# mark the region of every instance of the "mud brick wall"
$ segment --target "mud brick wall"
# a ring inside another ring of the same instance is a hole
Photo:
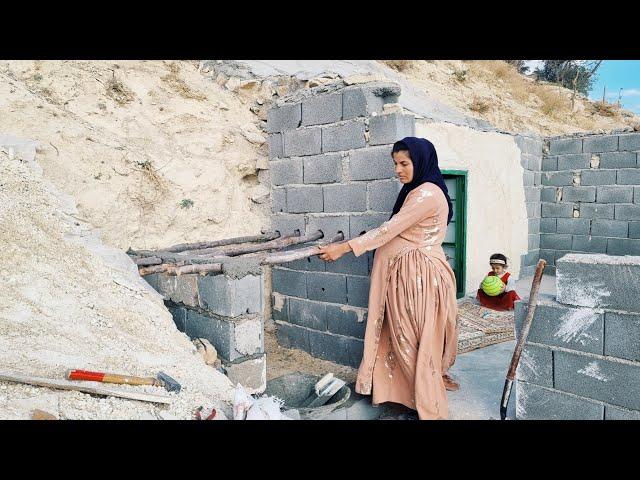
[[[558,259],[569,252],[604,253],[611,255],[640,255],[640,133],[622,133],[606,135],[590,135],[550,138],[542,162],[542,211],[540,247],[540,256],[548,262],[548,271],[553,272]]]
[[[266,387],[266,362],[264,350],[263,293],[263,280],[261,275],[247,275],[241,278],[233,278],[222,274],[210,275],[188,274],[177,276],[162,274],[152,274],[144,277],[147,282],[164,297],[165,303],[172,314],[178,330],[187,334],[191,338],[207,338],[216,349],[230,380],[235,383],[240,383],[252,393],[262,393]]]
[[[557,298],[542,296],[536,309],[528,339],[517,372],[516,399],[516,415],[518,419],[589,419],[593,420],[640,419],[640,257],[634,256],[625,257],[596,254],[569,254],[557,261]],[[516,302],[516,328],[519,334],[527,309],[527,302]]]
[[[322,230],[327,239],[341,231],[347,240],[378,226],[388,219],[401,184],[396,180],[390,155],[393,142],[415,133],[414,116],[403,113],[389,104],[396,104],[401,89],[395,84],[373,82],[327,91],[321,88],[276,106],[268,112],[268,123],[273,207],[272,228],[284,234],[299,230],[301,234]],[[278,341],[285,346],[305,350],[314,356],[357,367],[362,356],[372,257],[370,253],[358,257],[347,255],[335,263],[326,263],[316,257],[289,263],[273,268],[273,317],[276,323]]]

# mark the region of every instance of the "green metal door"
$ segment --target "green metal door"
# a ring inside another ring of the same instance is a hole
[[[466,204],[467,172],[455,170],[442,170],[443,175],[453,205],[453,216],[451,222],[448,226],[446,235],[443,244],[443,250],[448,257],[448,261],[455,273],[457,285],[457,298],[462,298],[465,294],[466,250]]]

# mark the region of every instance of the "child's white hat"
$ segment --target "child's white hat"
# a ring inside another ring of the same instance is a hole
[[[489,263],[491,264],[506,265],[506,262],[504,260],[500,259],[491,259]]]

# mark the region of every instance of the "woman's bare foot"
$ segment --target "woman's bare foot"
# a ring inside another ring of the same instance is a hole
[[[451,391],[457,391],[460,387],[459,383],[454,380],[449,374],[443,374],[442,376],[443,380],[446,390]]]

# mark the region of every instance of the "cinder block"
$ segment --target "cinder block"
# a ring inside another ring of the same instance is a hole
[[[540,257],[540,251],[537,247],[536,249],[532,250],[521,256],[521,266],[525,268],[536,265]],[[520,276],[523,277],[522,270]]]
[[[573,185],[573,180],[574,174],[570,171],[561,171],[557,172],[546,172],[542,173],[542,185],[549,186],[569,186]]]
[[[559,187],[542,187],[540,200],[543,202],[556,202],[558,191],[562,191]]]
[[[309,330],[298,326],[283,322],[276,322],[276,335],[279,344],[286,348],[292,348],[302,350],[308,352],[310,351],[309,338]]]
[[[189,274],[177,276],[173,275],[162,274],[157,276],[156,285],[156,290],[163,295],[165,300],[170,300],[175,303],[180,303],[189,306],[198,306],[198,279],[199,275],[195,274]]]
[[[349,152],[349,175],[351,180],[371,180],[391,178],[395,176],[394,164],[391,155],[391,151],[392,147],[388,145],[357,150]]]
[[[591,231],[591,235],[606,237],[619,237],[626,238],[628,234],[628,221],[601,219],[594,219],[592,222]]]
[[[583,141],[583,152],[607,152],[614,151],[618,150],[618,135],[608,135],[606,136],[597,136],[585,137]]]
[[[557,224],[557,220],[554,218],[541,218],[540,221],[540,232],[543,233],[556,233]]]
[[[345,120],[357,117],[368,116],[374,114],[381,114],[383,111],[383,106],[387,103],[397,103],[400,93],[400,87],[392,85],[383,85],[372,87],[349,87],[343,91],[343,117]]]
[[[303,128],[292,131],[286,131],[283,138],[284,144],[284,155],[288,157],[298,156],[315,155],[322,152],[322,132],[321,127],[310,127],[308,128]]]
[[[640,420],[640,411],[636,410],[632,410],[624,409],[616,407],[609,405],[605,405],[605,420]]]
[[[521,151],[523,153],[531,155],[542,155],[542,150],[543,142],[540,137],[532,137],[517,135],[513,137],[516,143],[516,144]]]
[[[520,359],[516,373],[516,377],[518,381],[524,381],[538,385],[552,387],[553,385],[553,374],[552,370],[553,366],[552,353],[552,349],[531,345],[526,345],[523,350]]]
[[[299,187],[287,187],[287,208],[290,213],[298,213],[319,212],[323,212],[323,199],[322,186],[301,186]]]
[[[535,176],[534,172],[527,170],[523,170],[523,184],[525,187],[531,187],[535,186]]]
[[[562,260],[556,261],[557,271],[557,298],[559,302],[572,305],[599,308],[605,308],[631,312],[640,312],[640,304],[637,300],[640,296],[640,258],[634,257],[618,257],[609,255],[593,254],[571,254],[565,256]],[[609,239],[608,243],[614,240],[619,241],[623,239]]]
[[[563,187],[562,196],[563,201],[568,202],[595,202],[596,194],[596,187],[592,186],[592,187],[583,186],[581,187]]]
[[[528,218],[539,218],[541,215],[541,203],[537,202],[526,202],[525,205],[527,213]],[[454,205],[454,210],[455,208],[455,203]]]
[[[590,168],[591,154],[567,154],[558,156],[558,170],[574,170]]]
[[[284,153],[283,146],[283,138],[281,133],[274,134],[270,134],[268,137],[269,159],[273,159],[283,157]]]
[[[413,115],[409,114],[391,113],[393,114],[378,115],[370,118],[369,129],[370,136],[369,141],[369,145],[375,145],[392,144],[401,139],[410,136],[414,136],[415,132],[415,119]]]
[[[528,336],[528,342],[538,343],[546,345],[562,347],[569,349],[598,354],[602,354],[604,341],[604,313],[590,308],[571,307],[558,303],[549,295],[540,295]],[[528,310],[527,303],[523,302],[515,312],[516,330],[519,336]]]
[[[271,108],[267,112],[267,130],[269,133],[280,132],[298,128],[301,122],[301,106],[300,102],[295,104],[289,104]]]
[[[295,184],[303,184],[303,164],[301,159],[297,158],[291,159],[275,160],[270,163],[270,175],[272,183],[275,186]]]
[[[632,204],[616,204],[615,207],[615,220],[631,220],[635,221],[640,220],[640,205]]]
[[[618,406],[640,410],[640,396],[636,393],[640,391],[640,364],[636,365],[602,359],[557,350],[554,354],[554,380],[555,388],[563,391],[609,403]]]
[[[384,180],[386,181],[372,182],[367,185],[367,192],[369,209],[375,212],[391,212],[401,188],[401,183],[396,180]]]
[[[302,101],[302,125],[305,126],[334,123],[342,120],[342,93],[335,93],[308,97]]]
[[[192,310],[187,310],[187,314],[185,328],[185,332],[191,339],[198,338],[204,338],[210,341],[215,348],[219,356],[227,361],[233,358],[235,354],[232,347],[233,327],[233,323],[229,321],[211,316],[204,315]]]
[[[602,420],[604,415],[604,406],[598,403],[550,389],[518,381],[516,387],[516,419],[521,420]]]
[[[546,268],[549,266],[553,266],[556,264],[554,263],[555,257],[555,251],[553,250],[541,249],[539,251],[539,255],[540,259],[544,259],[547,263],[547,267],[545,267],[545,274],[546,272]]]
[[[608,204],[582,204],[580,207],[580,218],[603,218],[614,219],[614,205]]]
[[[555,260],[556,266],[557,266],[558,259],[559,260],[566,255],[572,253],[574,253],[569,250],[557,250],[559,251],[555,251]]]
[[[638,239],[640,238],[640,222],[629,222],[629,232],[628,234],[629,238]]]
[[[263,354],[255,358],[251,358],[246,360],[225,364],[225,368],[229,379],[234,385],[241,384],[249,394],[258,394],[263,393],[266,389],[266,355]]]
[[[198,276],[199,307],[221,316],[234,317],[245,314],[262,313],[263,308],[262,295],[262,276],[256,275],[249,275],[236,279],[221,274],[215,275]]]
[[[558,155],[569,154],[582,153],[582,138],[566,138],[564,139],[552,139],[550,142],[550,146],[549,153],[552,155]]]
[[[325,271],[326,262],[322,260],[316,255],[305,258],[297,260],[283,264],[285,267],[297,270],[310,271]]]
[[[640,150],[640,133],[634,133],[630,134],[624,134],[619,136],[619,151],[632,150]]]
[[[542,187],[525,187],[524,189],[525,197],[525,201],[528,202],[540,202],[541,198],[541,191]]]
[[[605,312],[605,334],[604,355],[616,357],[633,361],[640,362],[640,315],[635,315],[612,312]]]
[[[640,255],[640,240],[632,239],[610,238],[607,241],[607,254],[612,255]]]
[[[619,186],[598,186],[597,189],[596,201],[599,203],[632,203],[633,199],[633,187]]]
[[[184,307],[179,307],[167,306],[168,309],[172,316],[177,329],[182,332],[185,332],[186,324],[187,311]]]
[[[345,255],[335,262],[330,262],[326,263],[326,271],[334,273],[342,273],[354,275],[368,275],[368,260],[366,256],[362,255],[358,257],[350,253]]]
[[[586,236],[578,235],[573,235],[572,250],[576,252],[599,253],[607,253],[607,239],[603,237]]]
[[[574,218],[558,218],[557,221],[556,232],[560,234],[585,235],[588,235],[590,231],[590,219]]]
[[[556,156],[549,156],[547,157],[542,157],[542,161],[541,168],[542,171],[557,171],[558,169],[558,157]]]
[[[572,243],[572,235],[568,234],[559,234],[541,234],[540,245],[541,249],[566,250],[570,250]]]
[[[364,348],[363,341],[353,338],[309,330],[310,354],[316,357],[344,365],[348,365],[355,368],[359,366],[361,362]]]
[[[351,120],[349,121],[334,125],[322,127],[322,152],[330,152],[355,149],[366,147],[365,132],[365,125],[363,121],[357,120]]]
[[[370,285],[370,281],[369,277],[365,277],[347,276],[347,304],[358,307],[367,308],[368,306],[368,302]]]
[[[636,152],[609,152],[600,154],[600,168],[610,169],[623,168],[633,168],[637,167]]]
[[[286,203],[286,188],[282,187],[283,188],[273,188],[271,193],[272,205],[272,211],[281,213],[286,212],[287,208]]]
[[[365,214],[361,215],[350,215],[350,237],[353,238],[362,234],[363,233],[378,227],[383,223],[389,219],[389,215],[383,214]]]
[[[617,170],[617,174],[616,183],[620,185],[640,185],[640,169],[636,168],[637,169],[621,169]],[[612,185],[615,182],[611,182]]]
[[[350,238],[349,220],[349,216],[347,215],[321,216],[309,215],[308,220],[307,234],[310,234],[320,230],[324,233],[324,239],[329,239],[336,235],[337,233],[342,232],[345,240]]]
[[[297,229],[303,235],[305,231],[305,220],[303,215],[276,214],[271,216],[271,222],[273,230],[280,232],[282,235],[294,233]]]
[[[323,186],[324,204],[324,212],[359,212],[367,210],[366,199],[366,185],[361,183],[359,184],[345,184],[327,185]]]
[[[289,306],[289,322],[301,326],[317,330],[324,331],[327,329],[326,304],[322,302],[317,302],[309,300],[291,298]]]
[[[272,276],[273,291],[285,295],[303,298],[307,298],[306,272],[303,272],[273,267]]]
[[[539,155],[534,155],[523,153],[521,155],[521,164],[525,170],[537,171],[541,171],[542,167],[542,157]]]
[[[530,218],[532,219],[528,219],[528,231],[529,235],[535,234],[539,234],[541,230],[540,226],[541,224],[541,218]]]
[[[273,320],[288,321],[289,313],[289,297],[275,292],[272,292],[272,307],[271,311]]]
[[[335,303],[339,303],[343,304],[347,303],[346,282],[346,278],[344,275],[318,272],[306,272],[307,296],[310,300],[314,300]]]
[[[542,184],[542,172],[535,172],[534,175],[534,186],[541,186]]]
[[[528,237],[528,250],[536,250],[540,248],[540,235],[538,234],[529,234]]]
[[[639,204],[640,202],[640,187],[634,187],[634,203]]]
[[[581,186],[602,185],[614,185],[616,182],[616,170],[601,170],[583,170],[581,173]]]
[[[315,156],[304,157],[303,162],[303,175],[304,183],[309,184],[339,182],[342,178],[342,158],[340,154],[328,154]]]
[[[232,345],[236,355],[240,357],[245,356],[249,356],[259,354],[264,352],[264,343],[263,335],[264,327],[262,315],[255,315],[233,321],[233,338]]]
[[[343,306],[327,304],[327,308],[326,312],[328,324],[328,330],[333,333],[353,337],[360,339],[364,339],[366,327],[366,320],[367,314],[365,309]]]

